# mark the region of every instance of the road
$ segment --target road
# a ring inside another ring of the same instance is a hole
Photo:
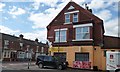
[[[10,63],[6,62],[4,63],[2,63],[2,72],[61,72],[61,70],[54,69],[50,68],[47,68],[41,69],[37,67],[39,66],[35,65],[35,62],[31,62],[31,63],[30,65],[28,70],[28,63],[26,62],[8,62]],[[70,69],[69,68],[66,70],[62,70],[62,72],[99,72],[101,71],[96,71],[84,70]]]

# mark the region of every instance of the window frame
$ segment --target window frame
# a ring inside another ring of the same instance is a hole
[[[85,27],[76,27],[75,30],[75,40],[83,40],[90,39],[90,27],[89,26],[85,26]],[[89,38],[84,38],[84,36],[85,34],[89,34]],[[85,32],[84,33],[84,28],[86,28],[87,27],[87,31]],[[79,29],[81,30],[82,31],[78,33],[77,30],[78,29]],[[82,36],[81,38],[78,38],[79,35],[79,37]]]
[[[78,22],[78,17],[78,13],[73,13],[73,22]],[[77,20],[77,21],[75,21],[75,17]],[[77,14],[76,18],[75,15],[75,14]]]
[[[59,29],[55,30],[55,42],[66,42],[67,40],[67,29],[66,28],[64,29]],[[66,31],[64,33],[64,35],[62,35],[62,31]],[[61,40],[64,38],[65,38],[65,40]],[[57,32],[58,34],[59,35],[56,34]],[[60,37],[60,38],[59,39],[59,37]],[[58,38],[58,39],[57,40],[57,38]]]
[[[70,14],[66,14],[65,15],[65,23],[70,23],[70,19]],[[69,15],[69,16],[68,19],[66,15]],[[69,22],[66,21],[68,21],[69,19]]]
[[[79,52],[76,52],[75,54],[75,61],[90,61],[90,53],[88,52],[83,53]],[[81,54],[81,56],[79,55],[81,57],[77,58],[76,57],[78,56],[76,56],[77,54]],[[86,54],[86,55],[85,56],[85,54]],[[83,59],[83,57],[84,57],[84,58]],[[86,57],[88,58],[85,58]]]

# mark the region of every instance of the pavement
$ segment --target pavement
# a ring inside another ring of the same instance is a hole
[[[2,69],[1,67],[2,72],[100,72],[102,71],[97,71],[85,70],[73,69],[69,68],[65,70],[59,70],[51,68],[47,68],[41,69],[37,67],[39,66],[35,65],[35,62],[31,62],[31,63],[30,65],[28,70],[28,62],[4,62],[1,64],[2,66],[1,65]]]

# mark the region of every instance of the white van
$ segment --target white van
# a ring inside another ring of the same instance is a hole
[[[120,72],[120,52],[113,51],[115,52],[111,51],[107,51],[106,54],[106,70],[112,71],[116,71]]]

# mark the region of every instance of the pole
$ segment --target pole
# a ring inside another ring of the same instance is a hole
[[[30,62],[29,57],[30,57],[29,54],[29,49],[28,52],[28,70],[29,68],[29,60]]]
[[[59,29],[59,42],[60,44],[60,27]],[[59,44],[58,45],[58,54],[59,52]]]
[[[28,58],[28,70],[29,68],[29,62],[30,60]]]

